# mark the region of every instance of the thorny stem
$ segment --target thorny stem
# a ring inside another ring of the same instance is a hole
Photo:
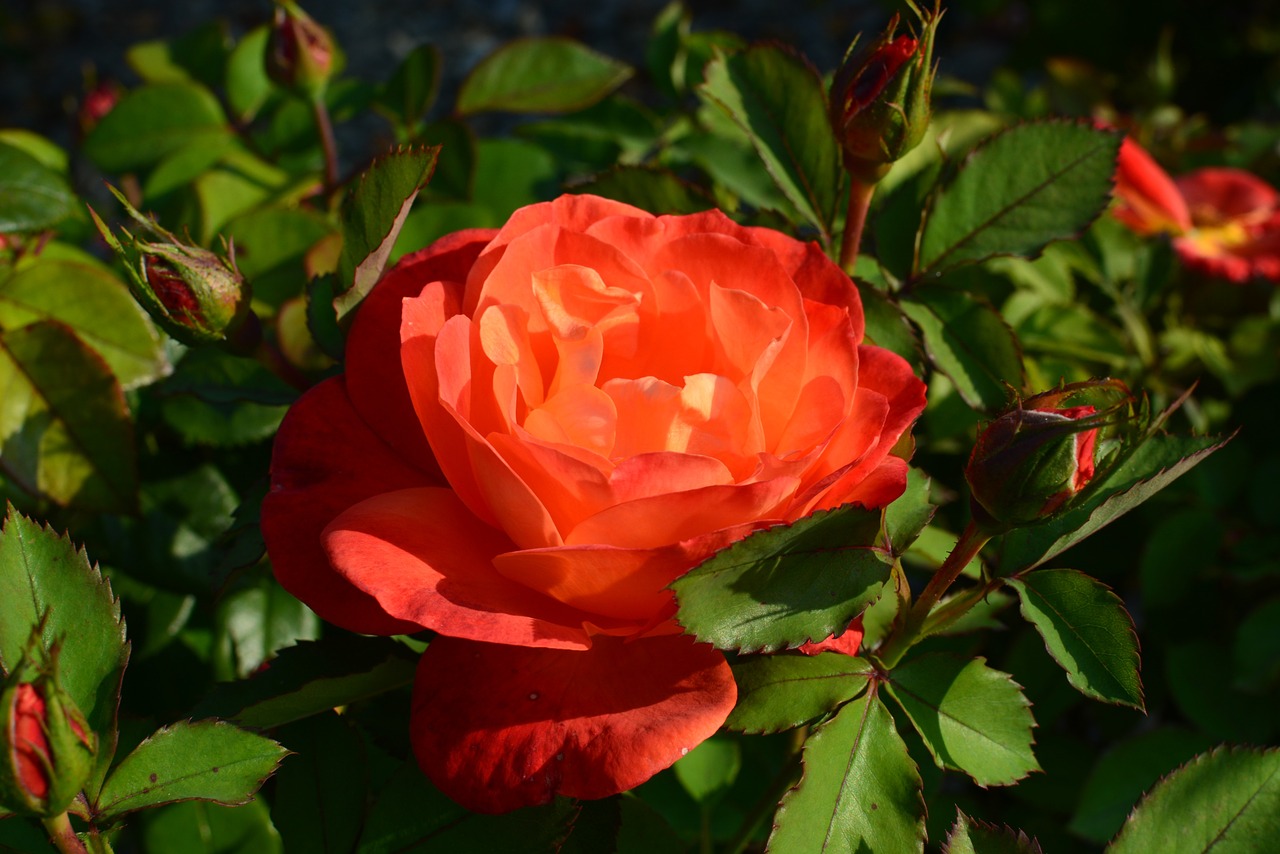
[[[972,520],[962,534],[950,554],[937,570],[913,605],[899,631],[895,632],[882,646],[878,656],[883,667],[887,669],[892,668],[922,635],[930,613],[941,597],[954,582],[966,565],[977,555],[990,539],[991,533],[980,529]]]
[[[848,206],[840,253],[840,267],[852,277],[855,268],[868,210],[876,187],[875,183],[866,183],[851,175],[850,181]]]
[[[774,813],[780,800],[798,781],[801,771],[800,763],[803,746],[810,730],[806,725],[792,730],[791,752],[784,762],[767,789],[750,808],[738,830],[725,849],[725,854],[742,854],[750,843],[757,829],[766,817]]]
[[[64,854],[86,854],[87,850],[73,829],[67,812],[63,812],[55,816],[45,818],[43,822],[50,839],[58,850]]]
[[[325,186],[326,192],[331,192],[338,184],[338,161],[336,145],[332,123],[327,107],[322,95],[316,95],[311,100],[314,119],[321,142],[325,164]]]

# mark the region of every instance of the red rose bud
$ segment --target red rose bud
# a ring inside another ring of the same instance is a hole
[[[94,212],[90,212],[103,238],[125,262],[131,290],[138,301],[172,337],[187,344],[206,344],[234,339],[249,315],[251,289],[235,266],[233,250],[228,250],[228,257],[181,241],[172,234],[140,214],[116,191],[111,188],[131,218],[141,226],[153,240],[141,240],[122,227],[119,240]]]
[[[293,2],[281,2],[276,7],[266,55],[266,69],[269,77],[277,84],[307,97],[316,97],[324,90],[334,70],[334,49],[332,40],[327,31]]]
[[[3,725],[0,741],[3,757],[0,763],[0,805],[20,814],[47,817],[63,813],[81,790],[93,767],[96,753],[96,738],[83,715],[50,672],[27,667],[14,672],[0,696],[0,721]]]
[[[974,518],[980,523],[997,530],[1033,523],[1066,508],[1093,481],[1104,459],[1109,459],[1126,440],[1135,424],[1132,395],[1124,384],[1114,379],[1072,384],[1025,399],[984,427],[979,433],[964,473],[971,489]]]
[[[899,19],[895,16],[884,33],[862,50],[855,52],[856,39],[833,81],[830,96],[830,121],[843,154],[844,165],[854,178],[868,184],[878,182],[895,162],[917,145],[926,131],[930,115],[930,93],[936,70],[932,58],[935,30],[942,13],[936,6],[932,11],[923,12],[912,5],[919,19],[919,35],[896,35]]]

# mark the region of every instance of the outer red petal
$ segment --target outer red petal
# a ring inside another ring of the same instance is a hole
[[[413,748],[423,770],[442,791],[468,809],[488,814],[549,802],[557,795],[598,799],[632,788],[669,766],[719,728],[736,702],[736,684],[721,653],[677,634],[630,641],[597,635],[590,650],[566,651],[517,648],[440,637],[434,640],[422,657],[415,681],[412,727]]]
[[[1244,170],[1222,167],[1208,167],[1178,176],[1175,182],[1190,209],[1193,223],[1198,226],[1222,224],[1231,221],[1257,222],[1270,216],[1280,200],[1280,194],[1263,180]]]
[[[389,616],[373,597],[358,589],[332,568],[321,545],[321,532],[333,519],[353,505],[386,491],[437,484],[434,475],[406,464],[398,452],[385,443],[357,413],[347,393],[343,377],[327,380],[306,393],[288,412],[275,439],[271,467],[271,491],[262,502],[261,527],[278,581],[327,621],[356,632],[374,634],[396,634],[421,630],[421,625]]]
[[[471,266],[497,230],[475,229],[458,232],[442,238],[424,249],[404,257],[381,280],[360,306],[346,344],[345,367],[348,392],[357,411],[383,440],[414,465],[428,471],[438,470],[410,400],[399,355],[402,302],[405,297],[417,297],[428,283],[439,281],[456,283],[454,290],[459,294]],[[455,298],[452,311],[458,311]]]
[[[822,652],[830,651],[853,656],[858,652],[865,633],[863,627],[862,615],[858,615],[849,625],[843,633],[829,637],[820,641],[807,643],[800,646],[797,651],[806,655],[816,655]]]
[[[495,571],[493,557],[513,547],[508,537],[478,520],[449,488],[426,488],[384,493],[351,507],[328,526],[320,537],[333,565],[357,587],[375,597],[388,613],[451,636],[508,644],[582,649],[591,643],[581,624],[589,616],[544,596]]]

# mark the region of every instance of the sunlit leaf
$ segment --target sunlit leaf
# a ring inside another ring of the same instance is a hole
[[[197,141],[214,139],[231,133],[223,111],[215,96],[203,86],[191,83],[165,83],[144,86],[127,94],[96,126],[85,141],[85,153],[103,170],[109,172],[127,172],[151,166],[171,154]]]
[[[0,140],[0,234],[32,232],[51,227],[71,214],[75,204],[75,197],[64,177],[28,153]]]
[[[891,568],[876,541],[880,526],[879,512],[848,505],[829,511],[822,511],[791,524],[759,531],[722,550],[671,584],[679,605],[677,619],[688,633],[719,648],[746,652],[775,651],[823,639],[842,629],[879,595]]]
[[[584,108],[600,100],[626,81],[634,73],[630,66],[599,53],[571,39],[559,37],[518,39],[505,44],[475,67],[464,81],[458,94],[456,111],[461,115],[490,111],[533,113],[567,112]]]
[[[811,721],[835,709],[842,703],[854,697],[864,689],[871,673],[871,665],[866,659],[830,652],[817,655],[785,654],[741,657],[732,667],[738,689],[738,701],[725,724],[728,729],[752,733],[768,733],[782,731]]]

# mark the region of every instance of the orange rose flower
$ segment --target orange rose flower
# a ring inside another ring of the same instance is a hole
[[[365,634],[435,631],[415,679],[412,738],[419,764],[443,791],[472,810],[495,813],[564,796],[601,798],[640,784],[716,731],[736,701],[736,686],[723,654],[680,633],[669,583],[706,558],[753,531],[849,502],[884,507],[905,489],[906,463],[889,452],[924,408],[924,386],[901,357],[863,342],[863,317],[857,290],[819,248],[770,230],[740,227],[720,213],[661,217],[593,196],[566,196],[517,211],[500,231],[462,231],[400,261],[362,305],[347,343],[346,374],[312,388],[291,410],[276,440],[262,527],[279,581],[329,621]]]
[[[1238,283],[1257,277],[1280,282],[1280,193],[1250,173],[1237,169],[1216,167],[1200,169],[1173,179],[1132,138],[1126,138],[1121,149],[1116,177],[1115,193],[1119,203],[1113,212],[1118,219],[1140,235],[1168,233],[1182,261],[1191,268]]]

